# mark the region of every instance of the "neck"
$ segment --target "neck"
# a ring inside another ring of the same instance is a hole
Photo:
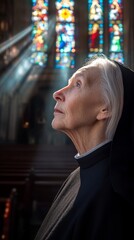
[[[78,129],[80,130],[75,130],[66,132],[66,133],[72,141],[76,148],[79,154],[82,154],[90,150],[103,142],[107,140],[105,136],[104,131],[95,131],[87,129]]]

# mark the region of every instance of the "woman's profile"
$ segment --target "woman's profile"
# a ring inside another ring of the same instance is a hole
[[[53,96],[56,102],[54,109],[54,117],[52,122],[52,126],[56,131],[60,131],[66,134],[72,141],[77,151],[74,161],[78,162],[79,166],[71,173],[63,184],[56,197],[36,236],[35,240],[125,240],[134,238],[134,232],[133,230],[134,222],[133,218],[134,214],[134,162],[132,153],[134,146],[134,109],[133,105],[134,95],[134,72],[123,64],[113,61],[103,55],[101,56],[96,56],[75,72],[69,80],[67,86],[55,92]]]

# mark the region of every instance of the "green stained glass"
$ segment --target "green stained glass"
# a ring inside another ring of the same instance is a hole
[[[124,56],[123,49],[123,13],[123,5],[122,0],[109,0],[109,56],[111,59],[119,61],[123,63],[124,61],[124,59],[123,54]]]

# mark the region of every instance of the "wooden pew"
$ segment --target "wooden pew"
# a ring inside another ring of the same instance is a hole
[[[18,227],[19,235],[17,240],[20,240],[28,238],[29,240],[34,239],[34,235],[37,231],[37,230],[46,214],[53,200],[61,185],[67,176],[77,167],[77,163],[74,157],[76,153],[75,149],[71,146],[62,147],[60,146],[21,146],[16,145],[6,146],[0,146],[0,197],[8,198],[10,190],[14,188],[17,189],[18,216],[18,223],[21,222],[21,229],[19,225]]]
[[[0,198],[0,217],[1,221],[0,235],[0,239],[9,240],[17,240],[17,206],[17,193],[16,189],[12,189],[10,194],[8,198]]]

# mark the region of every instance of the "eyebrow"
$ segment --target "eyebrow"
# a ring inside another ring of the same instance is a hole
[[[74,79],[78,77],[83,77],[83,74],[81,73],[77,73],[68,80],[69,85],[73,80]]]

